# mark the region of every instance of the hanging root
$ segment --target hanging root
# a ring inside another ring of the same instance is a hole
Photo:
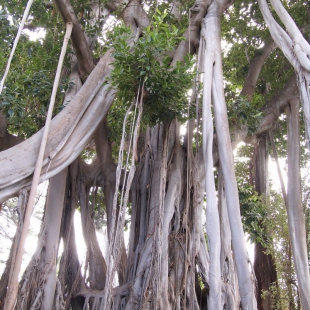
[[[16,309],[25,310],[31,307],[37,307],[35,309],[39,309],[42,301],[42,294],[44,283],[44,276],[47,269],[48,272],[50,264],[46,268],[40,267],[40,260],[41,254],[44,248],[46,232],[44,228],[41,234],[42,237],[39,243],[36,251],[32,258],[32,259],[27,268],[20,283],[20,287],[18,296]]]
[[[44,288],[49,274],[54,266],[55,258],[55,253],[51,260],[47,263],[43,264],[41,259],[42,257],[42,252],[44,252],[46,231],[45,227],[42,231],[37,250],[34,255],[25,272],[21,281],[21,286],[19,291],[16,309],[24,310],[31,309],[31,310],[38,309],[42,309],[43,305],[42,306]]]
[[[37,294],[35,300],[30,309],[30,310],[41,309],[42,307],[42,288]]]
[[[55,310],[64,310],[65,308],[65,304],[61,288],[61,284],[58,278],[56,284],[56,288],[55,305]]]
[[[142,116],[143,94],[144,84],[139,89],[137,97],[135,101],[135,108],[133,120],[131,127],[129,139],[129,148],[127,154],[125,167],[123,168],[124,174],[124,180],[120,197],[120,202],[118,199],[119,197],[118,189],[120,185],[120,181],[124,157],[123,155],[126,133],[126,125],[129,114],[133,107],[134,101],[127,111],[124,119],[123,126],[122,138],[119,153],[118,164],[116,172],[116,188],[113,201],[112,218],[111,228],[109,234],[110,247],[108,260],[107,263],[108,267],[107,272],[105,288],[99,297],[97,296],[93,301],[92,309],[108,309],[111,307],[112,289],[116,271],[119,264],[122,248],[122,235],[125,219],[126,210],[129,197],[129,193],[134,175],[135,175],[135,158],[137,158],[137,150],[139,131]],[[89,301],[89,297],[88,296],[85,301],[84,309]],[[119,209],[118,216],[116,219],[118,201],[119,201]],[[136,112],[138,108],[138,115],[136,120]],[[129,165],[130,156],[131,154],[131,161]]]

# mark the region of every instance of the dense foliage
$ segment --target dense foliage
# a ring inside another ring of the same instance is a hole
[[[203,49],[209,50],[218,42],[208,42],[208,32],[199,36],[204,22],[218,16],[207,10],[219,1],[128,1],[111,1],[93,2],[82,0],[44,2],[35,0],[13,59],[10,71],[0,98],[0,164],[16,160],[13,153],[7,159],[6,146],[14,147],[16,137],[26,141],[18,151],[27,163],[26,154],[39,148],[35,142],[28,148],[24,146],[44,125],[64,33],[64,22],[72,20],[74,26],[61,75],[54,113],[60,125],[48,142],[51,146],[61,135],[60,141],[45,157],[42,179],[51,171],[53,181],[63,169],[65,180],[53,183],[48,193],[37,249],[22,278],[16,305],[21,309],[34,309],[50,303],[47,309],[108,309],[113,304],[118,309],[207,309],[211,309],[216,295],[224,310],[242,308],[252,286],[240,282],[240,268],[234,247],[246,239],[255,247],[253,277],[258,309],[300,309],[301,291],[287,216],[289,212],[288,199],[296,187],[283,189],[273,184],[278,177],[275,166],[280,161],[282,174],[292,175],[288,162],[289,139],[298,126],[290,129],[292,99],[299,101],[299,92],[294,69],[281,49],[277,48],[256,2],[236,0],[233,4],[226,1],[220,22],[222,55],[213,55],[213,67],[203,68],[203,63],[209,56]],[[0,310],[3,309],[8,279],[18,240],[22,221],[24,188],[28,186],[33,169],[32,163],[24,167],[18,159],[18,168],[0,176],[0,180],[16,174],[19,202],[16,197],[0,205],[1,225],[5,222],[10,232],[0,226],[0,238],[11,239],[13,246],[0,282]],[[221,129],[226,128],[225,119],[216,109],[222,93],[225,97],[230,138],[236,149],[234,163],[227,170],[236,172],[239,202],[234,202],[246,236],[231,219],[229,182],[225,182],[225,156],[221,150]],[[4,71],[24,9],[25,1],[0,1],[0,77]],[[300,108],[300,131],[301,161],[295,159],[302,173],[301,190],[297,189],[302,209],[301,222],[305,222],[307,255],[310,251],[309,159],[306,148],[306,124]],[[211,148],[214,178],[217,186],[214,196],[219,227],[214,226],[213,235],[204,224],[213,225],[205,215],[213,200],[206,196],[205,180],[207,159],[205,145]],[[305,37],[309,41],[309,3],[302,1],[286,1],[284,5]],[[80,263],[76,255],[80,240],[74,241],[74,209],[81,215],[82,229],[87,251],[85,262]],[[133,109],[124,128],[123,121],[128,108],[133,105],[138,109],[138,103],[142,103],[143,112],[139,136],[135,143],[129,133],[134,131],[136,115]],[[125,138],[124,151],[134,158],[127,166],[116,165],[122,134]],[[211,113],[218,121],[210,120],[210,140],[206,141],[201,129],[206,125],[205,115]],[[107,231],[104,243],[110,243],[110,248],[101,250],[96,233],[101,230]],[[223,70],[223,85],[218,86],[219,76],[214,71],[220,57]],[[213,266],[218,266],[221,274],[216,274],[221,293],[215,293]],[[209,94],[211,109],[202,116],[203,102]],[[88,73],[80,62],[91,58]],[[55,253],[61,239],[64,246],[62,253]],[[54,285],[51,298],[46,289],[52,281]],[[62,128],[70,121],[73,127],[64,133]],[[247,254],[242,268],[249,273]],[[50,211],[52,205],[58,215],[58,223]],[[15,225],[17,229],[15,242],[10,234]],[[210,71],[211,85],[203,84]],[[10,187],[15,181],[10,180],[2,188]],[[63,102],[67,93],[71,96],[68,102]],[[272,11],[278,22],[283,25],[276,13]],[[242,233],[241,238],[234,234],[235,230]],[[117,222],[125,224],[118,230]],[[118,274],[108,281],[110,274]],[[0,248],[4,255],[9,250]],[[206,90],[209,85],[212,96]],[[275,278],[267,278],[274,272]],[[83,117],[89,121],[82,124]]]
[[[110,40],[114,58],[113,69],[111,76],[111,84],[116,87],[119,104],[125,103],[130,104],[134,100],[138,100],[142,95],[144,102],[143,106],[144,110],[143,121],[145,125],[153,126],[157,123],[162,121],[167,122],[174,119],[183,120],[187,117],[188,102],[187,93],[191,86],[194,74],[189,71],[193,66],[192,57],[187,55],[182,63],[178,61],[175,67],[171,68],[170,66],[172,58],[168,55],[182,39],[182,32],[176,26],[164,23],[168,13],[158,11],[153,17],[153,21],[152,25],[143,30],[142,36],[135,42],[133,42],[133,46],[127,44],[131,36],[131,30],[125,26],[121,26],[114,28]]]

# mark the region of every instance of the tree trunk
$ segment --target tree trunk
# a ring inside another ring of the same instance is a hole
[[[84,305],[85,298],[82,296],[77,296],[75,295],[84,288],[84,281],[81,274],[80,265],[77,253],[77,246],[75,236],[73,218],[78,198],[76,185],[77,175],[77,167],[78,165],[77,160],[68,168],[68,174],[65,201],[65,208],[63,214],[61,232],[61,236],[63,240],[64,250],[62,254],[59,266],[59,272],[58,277],[60,281],[62,290],[62,295],[65,296],[65,304],[64,309],[68,310],[72,309],[77,310],[82,310]]]
[[[204,71],[204,94],[205,100],[211,100],[211,93],[213,103],[215,122],[217,134],[220,160],[221,166],[223,170],[224,184],[227,200],[228,213],[232,236],[233,251],[235,256],[236,267],[238,276],[239,289],[241,298],[242,309],[256,309],[256,302],[254,294],[254,287],[248,266],[249,260],[245,243],[241,219],[238,192],[234,168],[233,156],[230,137],[227,113],[223,85],[220,39],[220,17],[227,4],[225,1],[213,1],[209,7],[207,15],[202,24],[202,34],[205,44],[203,73]],[[206,137],[204,132],[203,137]]]
[[[8,260],[7,260],[5,269],[1,277],[0,284],[0,310],[4,309],[4,302],[6,299],[8,285],[10,281],[12,273],[12,269],[14,268],[14,264],[17,251],[19,244],[20,236],[21,232],[21,228],[23,224],[23,219],[24,215],[25,207],[27,203],[27,197],[28,195],[26,190],[23,190],[20,194],[18,200],[18,205],[17,205],[19,216],[18,225],[16,229],[16,231],[12,244]]]
[[[103,256],[101,251],[99,245],[96,235],[96,231],[92,216],[92,211],[88,201],[89,201],[88,197],[89,189],[80,181],[79,188],[79,198],[81,209],[81,215],[83,232],[85,243],[87,247],[88,267],[89,276],[88,276],[90,288],[100,291],[104,289],[107,268],[106,263]]]
[[[273,258],[270,254],[266,255],[266,248],[260,243],[255,244],[254,261],[254,269],[255,275],[257,282],[257,289],[256,293],[257,299],[258,309],[262,310],[273,309],[273,305],[274,305],[276,301],[274,295],[267,294],[264,298],[260,295],[265,291],[268,291],[273,283],[276,283],[277,279],[277,275],[275,267]]]
[[[44,286],[43,297],[43,306],[44,310],[52,310],[53,306],[56,286],[56,263],[60,233],[61,222],[63,210],[66,185],[67,169],[66,169],[52,178],[51,178],[48,192],[47,197],[46,206],[46,210],[47,228],[48,232],[46,236],[45,262],[53,262],[52,268],[51,268],[49,273],[46,276],[46,281]]]
[[[273,302],[274,296],[267,294],[263,299],[262,295],[263,291],[268,291],[273,283],[277,283],[277,276],[275,264],[273,259],[271,255],[265,253],[267,249],[259,242],[255,245],[254,260],[254,269],[255,275],[257,282],[257,287],[256,294],[258,309],[261,310],[267,310],[272,309]],[[256,162],[255,171],[255,190],[264,198],[266,205],[269,193],[268,163],[267,142],[267,136],[261,136],[259,140],[258,148],[255,161]],[[266,238],[265,242],[272,242],[268,240],[268,231],[266,231],[266,228],[262,227],[262,229],[265,229]]]
[[[218,180],[218,189],[220,219],[221,231],[221,268],[222,290],[224,295],[224,299],[223,308],[225,309],[238,310],[240,303],[240,297],[238,285],[238,281],[236,272],[234,259],[232,251],[231,237],[231,233],[228,215],[225,193],[224,188],[224,184],[223,175],[221,170],[219,167]]]
[[[211,84],[204,85],[203,110],[203,152],[205,172],[206,175],[205,180],[207,204],[206,207],[206,229],[208,240],[210,259],[209,287],[210,287],[208,299],[208,308],[213,309],[222,309],[221,294],[221,281],[220,274],[221,276],[220,261],[221,246],[220,233],[220,224],[214,177],[213,168],[213,158],[212,154],[213,142],[213,121],[211,109]],[[213,82],[212,75],[212,70],[207,70],[209,63],[205,63],[205,68],[205,79],[205,83]]]
[[[56,263],[61,222],[64,203],[65,186],[66,182],[67,170],[66,168],[64,171],[58,174],[51,179],[47,196],[47,200],[45,209],[44,220],[39,238],[37,250],[27,268],[20,283],[16,308],[21,309],[28,309],[39,306],[47,310],[51,310],[53,306],[56,286]]]
[[[299,104],[299,100],[292,100],[288,108],[286,107],[288,127],[288,170],[287,203],[287,210],[289,229],[290,238],[298,283],[298,287],[301,303],[303,309],[310,309],[310,281],[308,259],[306,242],[305,223],[304,214],[301,201],[300,161],[300,145]]]

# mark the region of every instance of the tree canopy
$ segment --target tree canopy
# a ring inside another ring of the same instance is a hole
[[[309,240],[310,232],[309,213],[310,95],[309,3],[302,1],[259,0],[255,1],[202,0],[158,1],[125,0],[99,1],[73,0],[33,1],[25,25],[21,24],[27,2],[10,0],[0,2],[0,74],[2,78],[0,97],[0,216],[17,228],[0,282],[0,309],[81,309],[310,309]],[[20,274],[25,239],[33,206],[30,187],[36,188],[36,173],[41,181],[49,180],[37,248],[26,269]],[[75,237],[73,215],[79,211],[87,253],[85,261],[80,262],[77,253],[79,242]],[[270,180],[270,161],[276,168],[281,187],[275,187]],[[107,248],[103,252],[95,231],[105,229]],[[250,262],[246,237],[255,245],[254,262]],[[56,96],[50,128],[47,113],[55,91]],[[5,71],[14,44],[16,48],[6,79]],[[64,37],[69,28],[70,42],[66,48]],[[4,227],[0,227],[1,238],[9,237]],[[66,55],[61,66],[61,50]],[[62,67],[58,82],[57,66]],[[46,145],[42,142],[48,130]]]

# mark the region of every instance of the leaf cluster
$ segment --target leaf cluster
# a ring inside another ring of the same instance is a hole
[[[238,182],[239,197],[241,213],[243,225],[244,229],[250,236],[251,241],[255,243],[259,242],[263,244],[266,242],[266,232],[262,227],[262,223],[267,214],[266,210],[265,205],[262,199],[254,189],[252,185],[245,183],[239,179]]]
[[[238,149],[238,160],[235,165],[236,169],[236,176],[238,188],[240,208],[241,215],[244,231],[249,234],[249,239],[255,243],[259,242],[267,246],[266,244],[268,240],[264,223],[267,213],[266,205],[263,197],[258,194],[249,180],[250,176],[247,175],[252,173],[249,170],[250,165],[251,167],[250,160],[251,160],[249,156],[252,151],[252,147],[245,145]]]
[[[46,37],[38,41],[31,41],[27,35],[23,34],[21,37],[11,64],[10,71],[5,83],[5,87],[0,97],[0,107],[5,112],[9,126],[9,131],[22,137],[27,138],[39,130],[44,125],[46,113],[50,99],[53,83],[55,71],[57,64],[63,37],[62,31],[56,32],[47,28]],[[68,79],[64,77],[66,72],[66,66],[68,66],[68,59],[66,59],[62,78],[56,100],[56,108],[55,113],[59,112],[63,96],[68,83]],[[7,60],[7,56],[4,61],[0,61],[0,75],[3,74]],[[5,30],[1,29],[0,33],[2,36]],[[14,35],[18,29],[14,29]]]
[[[18,75],[16,81],[12,81],[12,75],[7,87],[5,88],[0,98],[0,108],[2,108],[6,115],[8,120],[11,132],[17,133],[22,137],[27,138],[39,130],[45,124],[45,117],[50,99],[53,83],[53,74],[48,70],[42,70],[31,73],[31,75],[25,74]],[[64,90],[67,84],[67,81],[63,79],[59,88],[60,90]],[[62,102],[63,92],[60,92],[57,96],[58,103]],[[57,109],[55,111],[57,114]]]
[[[152,126],[159,122],[166,121],[170,121],[175,118],[180,119],[184,118],[187,113],[187,92],[190,88],[193,74],[190,70],[193,63],[191,56],[186,56],[184,62],[179,62],[173,67],[171,67],[171,57],[169,54],[175,47],[179,41],[183,39],[181,31],[174,24],[169,25],[165,23],[166,12],[162,13],[157,11],[152,24],[143,30],[142,36],[131,47],[128,43],[131,38],[131,33],[130,29],[124,26],[119,26],[114,30],[110,40],[114,51],[113,53],[115,60],[113,64],[114,68],[112,72],[110,82],[117,90],[119,98],[128,105],[143,92],[139,91],[143,89],[144,94],[143,98],[144,104],[144,108],[143,123]]]
[[[251,104],[246,98],[241,96],[233,101],[228,102],[227,107],[228,111],[228,115],[230,126],[230,128],[236,126],[240,128],[243,125],[247,125],[248,131],[250,135],[254,135],[257,130],[261,119],[263,115],[263,112],[257,111],[256,107]]]
[[[104,195],[103,191],[101,187],[97,188],[98,187],[94,187],[90,189],[89,198],[89,204],[91,205],[92,209],[92,216],[94,223],[96,229],[99,230],[103,228],[103,227],[107,225],[106,214],[106,207],[104,203]]]
[[[0,46],[1,50],[0,57],[0,69],[7,60],[10,50],[11,45],[12,47],[12,40],[13,42],[15,27],[11,26],[9,21],[7,18],[7,13],[4,9],[0,9],[0,30],[1,28],[0,35]]]

